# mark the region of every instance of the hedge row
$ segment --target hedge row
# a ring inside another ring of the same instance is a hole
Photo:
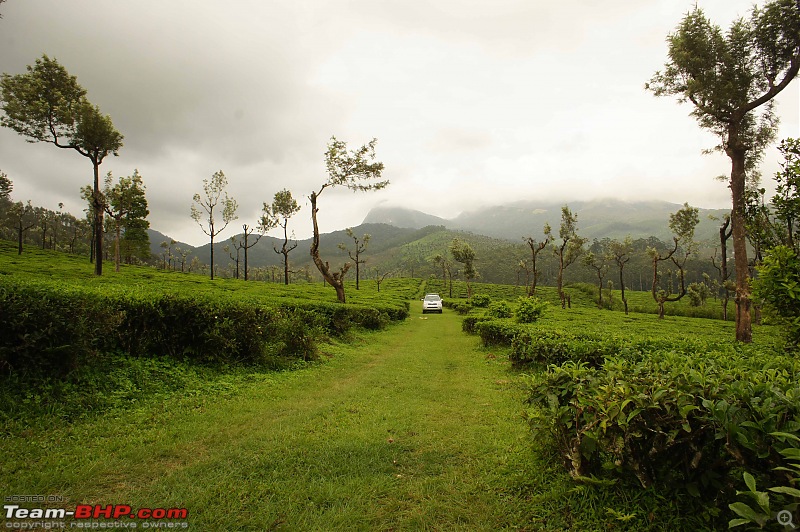
[[[342,334],[354,326],[377,330],[389,321],[405,318],[407,310],[398,306],[375,307],[283,300],[258,304],[229,297],[196,296],[126,290],[102,290],[56,283],[3,280],[0,286],[0,373],[16,372],[46,375],[63,374],[91,360],[93,353],[119,351],[135,356],[166,355],[205,362],[252,363],[271,355],[313,357],[315,340],[325,334]]]
[[[716,494],[735,485],[734,470],[740,467],[754,475],[780,483],[786,476],[774,469],[783,465],[787,450],[798,446],[797,436],[800,432],[800,383],[797,363],[792,358],[778,359],[772,354],[738,352],[732,349],[709,350],[692,355],[664,350],[637,361],[619,357],[608,358],[601,367],[590,367],[584,362],[569,361],[561,365],[551,365],[545,374],[532,378],[528,402],[538,407],[530,417],[532,430],[552,432],[569,471],[575,478],[610,474],[634,478],[644,487],[655,485],[681,488],[695,494]]]
[[[535,406],[528,415],[532,431],[551,433],[569,474],[576,478],[609,477],[631,481],[645,487],[656,486],[729,501],[734,499],[744,471],[759,479],[760,485],[781,486],[773,490],[778,504],[790,505],[794,500],[780,497],[797,492],[794,477],[786,473],[800,457],[800,362],[795,354],[752,345],[735,345],[724,342],[682,338],[650,338],[633,334],[624,337],[594,332],[555,330],[482,315],[470,315],[463,322],[463,330],[480,335],[484,345],[510,345],[510,359],[517,365],[536,363],[547,365],[547,370],[531,377],[527,403]]]

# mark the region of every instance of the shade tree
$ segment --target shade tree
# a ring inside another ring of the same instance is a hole
[[[238,205],[235,199],[230,198],[225,190],[228,183],[224,173],[220,170],[212,175],[211,179],[203,179],[203,185],[204,197],[197,193],[193,197],[194,203],[191,207],[191,216],[205,234],[210,237],[210,278],[214,280],[214,239],[228,226],[230,222],[238,218],[236,212]]]
[[[449,247],[449,251],[455,261],[462,264],[461,273],[466,283],[468,298],[472,297],[471,281],[477,277],[478,273],[474,266],[475,256],[475,252],[471,246],[458,238],[454,238]]]
[[[280,227],[283,231],[283,242],[279,250],[273,243],[273,249],[275,253],[283,255],[284,273],[284,284],[288,285],[290,281],[289,253],[296,248],[298,244],[296,240],[291,244],[288,229],[288,225],[289,219],[299,211],[300,207],[289,190],[285,189],[275,193],[273,201],[270,205],[264,203],[263,215],[260,222],[261,231],[265,232],[274,227]],[[292,240],[295,235],[292,232]]]
[[[346,252],[355,265],[356,271],[356,290],[359,290],[360,266],[366,262],[361,256],[366,249],[371,239],[371,234],[365,234],[359,238],[352,230],[352,228],[346,228],[346,234],[354,241],[354,245],[352,249],[348,248],[344,243],[339,243],[338,248],[343,251]]]
[[[326,282],[334,288],[339,302],[345,303],[346,297],[344,286],[344,278],[351,265],[347,262],[337,271],[332,270],[329,264],[321,258],[319,253],[320,239],[318,220],[318,201],[321,194],[327,189],[343,186],[350,190],[363,192],[383,189],[389,184],[388,180],[381,179],[384,168],[384,163],[376,161],[375,148],[377,140],[373,138],[369,143],[353,150],[348,150],[346,143],[331,136],[325,155],[325,164],[328,177],[318,190],[312,191],[310,197],[313,234],[310,254],[314,263]]]
[[[5,114],[0,119],[0,125],[10,128],[33,143],[40,142],[50,143],[59,148],[73,150],[91,161],[93,168],[93,189],[95,241],[96,256],[95,273],[102,276],[103,222],[104,209],[100,184],[99,167],[109,154],[117,155],[122,145],[123,135],[116,130],[109,116],[102,113],[99,108],[88,101],[85,89],[79,85],[75,76],[71,76],[57,60],[44,55],[32,66],[28,65],[26,73],[15,75],[4,73],[0,79],[0,105]]]
[[[699,210],[685,203],[683,207],[669,217],[669,226],[673,234],[673,246],[666,251],[660,252],[654,248],[648,248],[648,253],[651,257],[653,272],[651,294],[658,306],[658,317],[663,320],[665,313],[665,303],[679,301],[687,294],[686,279],[686,264],[690,256],[696,254],[698,246],[694,239],[695,229],[699,222]],[[671,280],[671,271],[669,272],[670,282],[667,289],[663,289],[658,285],[661,278],[659,271],[660,263],[669,261],[674,265],[679,285],[675,293]]]
[[[720,141],[715,149],[726,154],[731,159],[731,171],[728,185],[731,191],[733,240],[736,281],[736,339],[743,342],[752,342],[751,311],[745,219],[747,174],[754,170],[766,145],[774,140],[777,123],[774,98],[788,86],[800,69],[800,3],[796,0],[774,0],[753,9],[749,18],[735,20],[727,32],[710,22],[699,7],[695,6],[668,37],[668,59],[663,71],[657,72],[645,86],[657,96],[677,96],[681,103],[690,102],[693,107],[691,113],[701,127],[714,133]]]
[[[113,221],[115,238],[115,270],[119,273],[122,250],[122,233],[134,232],[138,229],[145,229],[150,226],[146,219],[149,213],[143,180],[136,168],[132,176],[119,177],[115,184],[111,171],[106,175],[103,193],[103,204],[105,211]]]
[[[560,241],[556,242],[552,234],[552,230],[549,225],[545,226],[546,233],[545,234],[553,243],[553,250],[558,262],[557,287],[562,309],[566,308],[566,295],[563,289],[563,285],[564,271],[578,259],[583,251],[583,245],[587,242],[585,238],[578,236],[577,231],[577,213],[573,213],[566,204],[561,208],[561,219],[559,229],[559,237]]]
[[[541,274],[541,269],[537,267],[537,258],[540,252],[544,250],[551,241],[552,238],[550,225],[546,223],[543,228],[543,232],[545,236],[544,240],[538,242],[532,237],[526,237],[522,239],[529,245],[531,256],[531,283],[528,289],[528,296],[535,296],[538,281]]]

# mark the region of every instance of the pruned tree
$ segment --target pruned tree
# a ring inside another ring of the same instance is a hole
[[[583,255],[582,262],[585,266],[594,271],[598,279],[598,307],[603,308],[603,281],[608,271],[607,257],[605,253],[596,253],[589,251]]]
[[[717,270],[719,277],[718,286],[722,291],[722,310],[723,320],[728,320],[728,305],[731,291],[735,289],[735,284],[730,279],[730,273],[728,265],[727,242],[732,235],[731,220],[730,215],[725,215],[719,229],[719,235],[721,255],[719,262],[717,264],[715,247],[714,254],[711,258],[712,266]]]
[[[200,227],[204,233],[210,237],[210,278],[214,280],[214,238],[224,231],[230,222],[238,218],[236,211],[238,206],[236,200],[229,198],[228,193],[224,190],[227,185],[227,179],[221,170],[214,173],[210,180],[204,178],[203,182],[204,198],[197,192],[193,197],[194,203],[191,207],[191,216]],[[221,216],[221,225],[215,217],[215,208]],[[202,211],[196,207],[201,206]]]
[[[475,253],[472,247],[466,242],[464,242],[457,238],[454,238],[450,245],[449,250],[455,261],[463,265],[461,272],[466,282],[467,290],[467,296],[469,299],[472,295],[471,285],[470,282],[477,276],[477,272],[474,266]]]
[[[344,277],[350,267],[350,263],[345,263],[338,272],[332,271],[328,262],[322,260],[319,253],[320,237],[317,215],[319,211],[318,204],[318,198],[326,189],[343,186],[353,191],[369,191],[383,189],[389,184],[389,180],[381,180],[384,164],[376,161],[375,148],[377,138],[355,150],[348,151],[346,143],[331,136],[325,155],[325,164],[329,179],[316,191],[312,191],[310,196],[313,234],[310,252],[313,261],[325,280],[335,289],[339,303],[345,303],[346,299],[344,284]]]
[[[243,240],[238,238],[235,236],[231,236],[229,240],[230,244],[225,245],[223,249],[229,256],[235,265],[234,276],[235,280],[240,278],[240,262],[241,252],[243,248]],[[235,250],[235,256],[232,252],[232,249]]]
[[[442,274],[443,290],[448,284],[448,277],[449,279],[449,297],[452,297],[453,289],[452,278],[453,280],[452,261],[447,258],[448,253],[446,252],[443,254],[437,254],[432,258],[434,264],[442,268]]]
[[[552,235],[552,231],[549,225],[545,225],[546,237],[554,242],[554,253],[558,260],[559,266],[557,278],[557,288],[561,303],[562,309],[566,309],[566,295],[563,289],[563,281],[564,271],[578,259],[583,251],[583,245],[587,242],[585,238],[578,236],[577,231],[577,213],[573,214],[567,205],[564,205],[561,210],[561,220],[559,228],[559,233],[560,243],[555,243]]]
[[[283,231],[284,240],[280,250],[273,244],[273,250],[277,253],[283,255],[284,271],[284,284],[288,285],[290,281],[289,253],[297,247],[298,243],[295,241],[291,245],[288,230],[288,220],[301,209],[289,190],[285,189],[275,193],[272,204],[268,206],[265,202],[263,210],[264,212],[260,224],[261,230],[264,232],[274,227],[280,226]],[[291,237],[294,238],[293,232]]]
[[[29,200],[27,203],[17,202],[13,204],[9,210],[9,219],[15,230],[18,243],[18,255],[22,255],[23,247],[24,233],[36,226],[37,222],[34,208]]]
[[[386,278],[390,275],[391,271],[388,270],[381,274],[379,269],[377,267],[374,269],[377,288],[377,292],[380,292],[381,285]]]
[[[736,340],[743,342],[752,342],[751,310],[745,221],[746,177],[755,167],[766,145],[774,140],[777,122],[774,110],[774,99],[797,75],[800,68],[800,3],[796,0],[772,0],[760,8],[754,8],[748,20],[741,18],[733,22],[727,34],[709,21],[697,6],[686,15],[674,33],[668,36],[668,61],[663,72],[657,72],[645,87],[657,96],[677,95],[681,103],[689,101],[695,107],[690,114],[697,119],[700,126],[713,132],[722,141],[715,149],[726,153],[731,161],[730,186],[732,198],[732,221],[734,256],[736,276]],[[755,116],[755,111],[760,108],[761,116]]]
[[[143,220],[149,215],[148,204],[145,194],[145,186],[136,168],[132,176],[120,177],[114,185],[111,171],[107,174],[103,191],[105,211],[113,221],[115,234],[115,271],[120,272],[121,252],[121,240],[123,228],[127,234],[129,228],[143,225],[139,221]]]
[[[102,275],[103,223],[103,199],[100,187],[99,167],[108,154],[118,155],[124,137],[115,128],[109,116],[104,114],[86,99],[86,90],[77,83],[77,77],[69,75],[66,69],[55,60],[43,55],[41,59],[37,59],[34,66],[27,66],[27,73],[12,76],[4,73],[0,79],[2,107],[5,114],[0,120],[0,125],[10,128],[26,138],[28,142],[45,142],[54,144],[58,148],[74,150],[92,162],[94,175],[93,188],[95,244],[96,253],[95,270],[96,275]]]
[[[535,296],[538,280],[541,274],[541,270],[537,268],[537,258],[539,253],[544,250],[551,241],[551,229],[548,223],[544,224],[543,232],[546,238],[542,241],[538,242],[531,237],[525,237],[523,240],[529,245],[531,252],[531,274],[532,280],[530,285],[528,288],[528,295],[532,297]]]
[[[265,232],[259,223],[256,227],[251,227],[247,224],[242,224],[243,231],[241,241],[241,249],[243,250],[244,258],[244,280],[247,281],[249,268],[248,263],[248,250],[256,245]],[[251,238],[254,234],[255,238]]]
[[[651,288],[651,293],[658,306],[660,320],[664,318],[666,302],[676,302],[683,298],[687,292],[685,280],[686,274],[685,267],[689,257],[697,252],[697,244],[694,240],[694,232],[699,220],[698,209],[690,206],[686,202],[683,207],[669,217],[669,226],[673,233],[673,247],[662,253],[654,248],[647,248],[651,257],[653,270],[653,278]],[[677,293],[673,293],[673,287],[671,282],[668,290],[659,289],[659,263],[670,260],[677,269],[677,274],[679,285]]]
[[[608,245],[607,252],[607,257],[616,264],[619,271],[619,277],[621,293],[621,299],[623,303],[625,314],[628,315],[628,304],[625,292],[625,286],[623,270],[626,264],[630,261],[633,250],[633,242],[631,236],[627,235],[623,241],[615,240],[611,240]]]
[[[347,252],[351,260],[353,260],[356,268],[356,290],[359,290],[360,265],[365,264],[365,260],[361,258],[361,254],[365,251],[371,238],[371,234],[365,234],[359,239],[353,232],[351,228],[347,228],[346,231],[347,235],[354,240],[354,249],[349,249],[344,243],[340,243],[337,247],[341,250]]]

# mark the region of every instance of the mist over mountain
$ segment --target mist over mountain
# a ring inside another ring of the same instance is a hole
[[[493,206],[465,212],[452,219],[444,219],[411,209],[379,206],[370,211],[363,222],[382,223],[412,228],[421,228],[427,225],[441,225],[449,229],[472,232],[477,234],[516,241],[529,235],[539,240],[543,235],[543,228],[546,222],[557,234],[563,202],[527,200],[501,205]],[[571,211],[577,214],[579,235],[591,239],[615,238],[620,239],[630,234],[634,239],[655,236],[663,240],[669,240],[671,235],[668,225],[669,215],[680,209],[681,205],[663,201],[649,201],[629,202],[612,199],[568,202]],[[701,209],[699,225],[696,232],[696,240],[701,241],[716,238],[719,222],[712,218],[720,219],[730,211],[726,209]]]

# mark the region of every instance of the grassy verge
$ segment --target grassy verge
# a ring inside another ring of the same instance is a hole
[[[121,408],[64,426],[34,426],[20,434],[7,436],[0,444],[5,463],[0,480],[7,494],[47,494],[67,497],[71,504],[130,504],[134,507],[187,507],[192,528],[205,530],[270,529],[280,526],[290,530],[381,529],[432,529],[491,530],[521,526],[529,516],[524,499],[509,491],[507,480],[525,470],[529,460],[527,431],[519,416],[522,392],[509,384],[507,365],[477,349],[475,340],[460,333],[460,319],[448,313],[423,319],[419,314],[386,332],[365,334],[354,346],[334,345],[327,347],[328,363],[287,373],[253,374],[227,389],[208,389],[135,407]]]

